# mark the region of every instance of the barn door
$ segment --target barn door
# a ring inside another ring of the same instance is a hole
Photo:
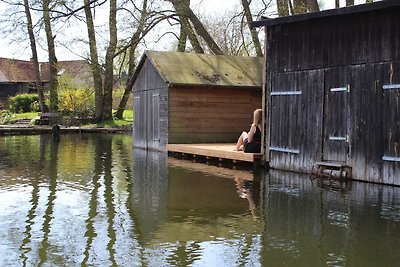
[[[349,151],[349,118],[350,90],[350,86],[348,83],[348,68],[334,68],[326,71],[325,76],[325,91],[324,112],[323,155],[323,160],[328,161],[333,161],[346,162]]]

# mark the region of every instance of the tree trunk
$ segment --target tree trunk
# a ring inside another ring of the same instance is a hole
[[[147,15],[147,0],[144,0],[142,8],[141,15],[138,27],[131,39],[131,45],[129,55],[129,59],[128,76],[129,78],[125,87],[125,90],[115,114],[116,118],[121,119],[123,118],[123,113],[126,107],[126,105],[132,92],[133,82],[133,76],[134,70],[136,66],[136,59],[135,55],[136,49],[139,43],[141,35],[143,34],[145,23]]]
[[[310,11],[312,12],[316,12],[320,11],[319,5],[317,0],[307,0],[307,3]]]
[[[183,30],[190,42],[193,48],[196,53],[204,53],[204,51],[201,45],[191,24],[190,23],[186,14],[186,7],[190,7],[190,0],[184,0],[182,1],[171,1],[179,17],[180,22],[181,26],[181,31]],[[180,38],[179,43],[179,44],[182,48],[183,43],[181,42],[184,42]],[[182,36],[182,32],[180,37],[181,38]]]
[[[84,0],[84,8],[85,12],[89,43],[91,66],[95,91],[95,117],[97,121],[101,121],[103,114],[103,88],[102,73],[101,68],[99,63],[97,47],[96,40],[96,36],[94,27],[93,18],[90,6],[90,0]]]
[[[183,2],[178,0],[170,0],[171,2],[174,6],[179,15],[187,18],[191,21],[196,32],[199,36],[201,36],[213,53],[217,55],[222,55],[224,54],[220,47],[216,44],[212,37],[209,34],[203,25],[200,21],[187,4],[187,2]]]
[[[346,6],[353,6],[354,4],[354,0],[346,0]]]
[[[193,48],[196,53],[204,53],[204,51],[194,31],[192,26],[187,18],[183,16],[180,16],[181,26],[186,33],[189,40]]]
[[[306,0],[293,0],[294,8],[294,14],[300,14],[307,13],[307,4]]]
[[[277,0],[277,4],[278,14],[279,17],[288,16],[289,14],[289,5],[288,0]]]
[[[259,40],[257,30],[254,28],[250,28],[249,26],[249,28],[253,42],[256,51],[256,55],[260,57],[264,56],[263,55],[261,44]],[[253,20],[249,4],[248,0],[241,0],[244,12],[248,25],[248,27]]]
[[[116,21],[117,5],[117,0],[110,0],[109,22],[109,26],[110,36],[109,43],[106,54],[105,63],[104,89],[104,100],[103,98],[104,103],[103,116],[103,120],[107,120],[112,119],[112,95],[114,80],[113,73],[114,67],[113,60],[115,55],[117,44],[117,25]]]
[[[43,87],[41,81],[40,71],[37,53],[36,43],[34,34],[33,29],[32,17],[31,16],[28,0],[24,0],[24,4],[25,12],[27,19],[27,28],[30,41],[30,44],[32,52],[32,59],[34,68],[35,80],[35,86],[37,91],[40,108],[41,112],[48,112],[48,108],[45,104],[45,100],[43,91]]]
[[[58,113],[58,96],[57,89],[58,85],[57,74],[57,60],[55,52],[54,38],[52,32],[51,24],[50,19],[50,13],[49,8],[50,0],[43,0],[43,16],[47,42],[48,48],[49,59],[50,77],[50,106],[49,108],[51,113]],[[50,124],[54,123],[51,118]]]
[[[339,8],[340,6],[340,0],[335,0],[335,8]]]
[[[188,35],[187,34],[182,24],[181,22],[181,24],[180,33],[178,46],[177,49],[178,52],[185,52],[186,48],[186,43]]]

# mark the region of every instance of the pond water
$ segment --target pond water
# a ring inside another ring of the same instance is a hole
[[[252,173],[248,171],[219,168],[215,166],[170,158],[164,154],[132,149],[132,137],[128,135],[77,135],[62,135],[59,142],[54,142],[49,135],[23,136],[1,136],[0,142],[0,266],[233,266],[398,266],[400,259],[400,188],[356,182],[341,184],[311,179],[306,175],[273,171]]]

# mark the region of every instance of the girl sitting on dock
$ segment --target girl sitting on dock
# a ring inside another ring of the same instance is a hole
[[[256,109],[253,113],[253,122],[248,133],[244,131],[242,133],[239,137],[236,146],[236,150],[238,151],[242,151],[250,153],[260,153],[261,151],[261,135],[262,113],[262,109]]]

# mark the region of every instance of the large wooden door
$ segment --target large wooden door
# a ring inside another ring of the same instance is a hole
[[[346,162],[349,154],[349,140],[350,132],[349,134],[350,98],[350,92],[351,88],[348,82],[349,79],[348,68],[333,68],[335,69],[330,69],[325,72],[325,89],[324,112],[323,155],[323,160],[328,161],[333,161]]]

